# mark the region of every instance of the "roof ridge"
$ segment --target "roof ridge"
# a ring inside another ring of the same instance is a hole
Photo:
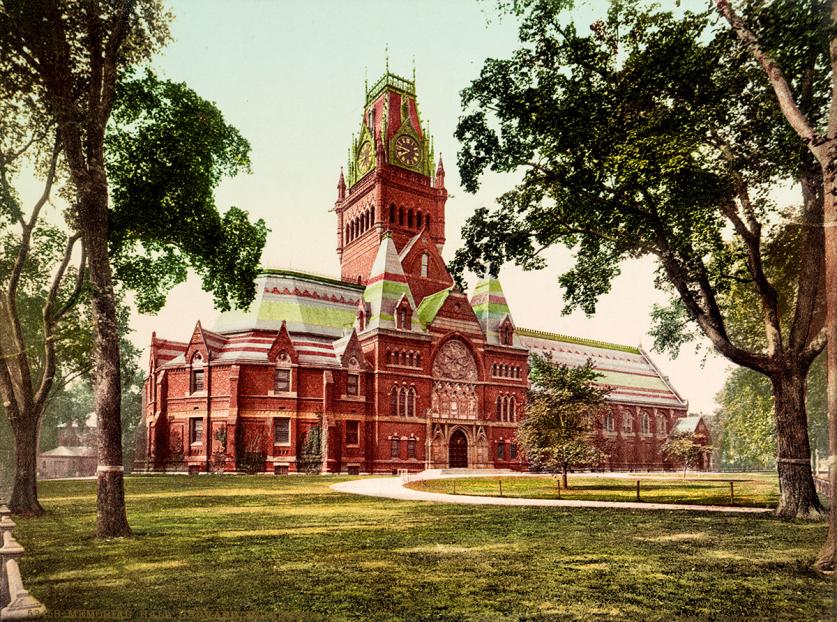
[[[576,337],[564,334],[522,327],[517,327],[516,332],[520,335],[536,337],[557,341],[614,350],[641,355],[641,350],[635,346],[631,346],[592,339]]]
[[[318,283],[324,284],[341,286],[360,291],[364,290],[364,286],[350,281],[346,281],[325,275],[312,272],[307,272],[296,270],[277,268],[261,268],[259,272],[258,276],[280,276],[293,277]]]

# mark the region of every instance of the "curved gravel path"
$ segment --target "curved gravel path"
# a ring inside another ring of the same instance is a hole
[[[765,514],[773,512],[768,508],[736,507],[705,505],[658,503],[565,500],[456,495],[419,491],[405,487],[401,477],[387,477],[353,480],[334,484],[330,487],[337,492],[392,499],[415,501],[427,501],[447,503],[475,505],[538,506],[589,508],[604,508],[650,510],[669,510],[732,513]],[[431,477],[414,477],[413,482]]]

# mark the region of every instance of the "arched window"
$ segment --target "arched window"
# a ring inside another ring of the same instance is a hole
[[[415,390],[412,386],[408,391],[407,406],[406,415],[409,417],[415,417],[415,405],[416,395]]]
[[[631,413],[623,413],[623,432],[628,433],[633,432],[633,419]]]
[[[516,400],[515,396],[511,396],[509,406],[509,421],[516,421]]]
[[[496,403],[496,418],[498,421],[502,421],[502,396],[498,396]]]
[[[400,208],[399,209],[399,213],[398,224],[403,226],[404,224],[404,208],[402,207]]]
[[[417,210],[416,215],[416,228],[419,229],[421,228],[423,223],[422,212],[421,210]]]
[[[641,421],[642,431],[643,434],[648,434],[650,430],[649,417],[647,413],[642,413],[642,417]]]
[[[348,223],[345,227],[345,232],[344,243],[348,243],[350,241],[349,236],[349,227]]]
[[[204,364],[202,355],[199,352],[194,354],[191,365],[191,392],[205,391],[205,375]]]
[[[427,228],[428,232],[430,231],[431,221],[430,213],[425,216],[425,227]]]
[[[398,387],[394,386],[392,389],[390,396],[390,416],[398,416]]]
[[[427,253],[423,253],[421,257],[421,269],[420,273],[422,277],[428,277],[429,256]]]
[[[413,228],[413,223],[414,213],[412,209],[408,209],[407,220],[407,225],[409,228]]]
[[[666,420],[664,415],[657,415],[657,432],[660,434],[666,434]]]
[[[407,392],[406,388],[399,388],[399,406],[398,404],[399,413],[398,411],[399,416],[406,416],[407,409],[406,405],[407,401]]]
[[[407,365],[409,366],[413,366],[413,354],[412,352],[408,352],[407,357]]]
[[[422,366],[421,359],[421,355],[420,353],[416,353],[415,358],[415,365],[416,367],[420,367]]]
[[[395,217],[396,209],[394,204],[389,205],[389,220],[390,224],[395,222]]]
[[[613,432],[614,430],[614,418],[612,414],[607,414],[605,418],[605,425],[607,432]]]

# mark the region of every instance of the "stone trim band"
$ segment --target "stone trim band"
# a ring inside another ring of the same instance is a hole
[[[115,472],[124,473],[124,466],[99,465],[97,468],[97,473]]]

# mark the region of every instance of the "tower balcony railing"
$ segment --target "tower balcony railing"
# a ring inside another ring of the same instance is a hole
[[[389,72],[386,72],[378,81],[374,83],[372,87],[367,90],[366,97],[366,106],[381,93],[381,91],[388,86],[407,93],[407,94],[415,96],[415,82]]]

